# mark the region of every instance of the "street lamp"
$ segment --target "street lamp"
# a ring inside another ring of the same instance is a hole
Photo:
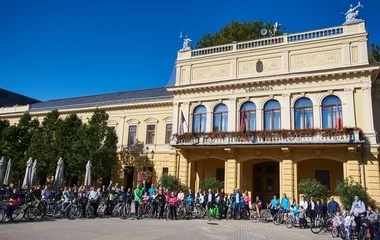
[[[155,158],[154,157],[154,150],[151,150],[149,153],[149,147],[147,146],[146,148],[142,150],[142,155],[145,161],[145,171],[147,168],[148,160],[151,159]]]

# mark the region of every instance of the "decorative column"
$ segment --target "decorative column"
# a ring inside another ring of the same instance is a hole
[[[369,194],[375,201],[379,203],[380,201],[380,172],[379,165],[378,152],[377,148],[372,148],[367,150],[370,150],[365,152],[365,163],[366,161],[365,168],[365,185],[367,188]]]
[[[286,193],[288,197],[293,199],[297,196],[295,196],[295,192],[294,190],[297,186],[294,185],[294,170],[293,163],[292,154],[289,149],[290,148],[281,148],[283,155],[283,159],[282,164],[280,164],[281,169],[280,170],[280,178],[282,182],[280,186],[280,194]]]
[[[124,145],[124,136],[125,120],[126,116],[122,116],[120,117],[119,130],[118,128],[119,132],[118,134],[119,140],[118,144],[120,148],[121,147]]]
[[[355,108],[354,99],[353,88],[346,88],[345,90],[344,88],[345,96],[345,101],[341,101],[344,102],[345,102],[345,109],[343,112],[343,125],[345,126],[354,127],[356,126],[355,117]]]
[[[233,150],[234,149],[226,148],[225,151],[226,151],[228,155],[228,159],[225,163],[225,192],[228,193],[233,192],[231,191],[237,187],[237,179],[238,175],[237,170],[237,164],[236,155]]]
[[[374,133],[373,112],[372,103],[372,99],[371,92],[372,88],[370,87],[362,87],[362,89],[363,103],[362,108],[364,111],[365,121],[364,122],[365,132],[372,133]]]
[[[236,121],[237,117],[236,112],[236,98],[230,98],[228,104],[227,102],[228,112],[228,131],[236,131]]]
[[[263,114],[263,109],[259,108],[257,108],[256,111],[256,130],[262,130],[264,129]]]
[[[283,94],[282,95],[282,101],[280,102],[281,108],[281,129],[291,129],[291,121],[290,116],[291,118],[290,105],[290,95],[289,93],[285,93]]]
[[[179,122],[180,111],[178,102],[174,102],[173,105],[173,120],[172,124],[173,124],[172,128],[173,130],[173,134],[178,134],[179,132],[179,126],[178,122]]]
[[[347,168],[342,172],[346,175],[343,177],[352,177],[355,182],[362,183],[361,172],[360,168],[359,159],[358,153],[356,147],[348,147],[347,156],[347,162],[343,165]]]

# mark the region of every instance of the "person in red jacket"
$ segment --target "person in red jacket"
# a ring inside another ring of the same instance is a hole
[[[17,191],[18,190],[14,189],[12,194],[11,194],[7,208],[7,216],[10,222],[11,220],[12,222],[12,214],[14,210],[20,203],[19,194],[18,196]]]

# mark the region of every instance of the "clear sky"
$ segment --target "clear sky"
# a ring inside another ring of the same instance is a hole
[[[170,0],[155,1],[149,0],[0,0],[0,87],[42,100],[79,96],[136,89],[166,86],[171,75],[178,50],[182,47],[182,40],[178,38],[181,30],[195,41],[205,33],[216,31],[231,20],[245,21],[262,19],[264,21],[280,22],[285,27],[287,33],[291,33],[341,25],[344,21],[344,16],[339,14],[348,9],[350,3],[358,4],[352,0],[316,0],[312,1],[296,0],[278,0],[264,1],[242,0],[194,0],[190,1]],[[365,7],[360,12],[361,18],[367,21],[367,29],[370,33],[370,41],[380,44],[379,16],[380,0],[362,0],[361,4]]]

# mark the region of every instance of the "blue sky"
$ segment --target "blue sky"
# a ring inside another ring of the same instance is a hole
[[[113,0],[0,0],[0,87],[42,100],[79,96],[146,88],[166,86],[171,75],[178,50],[183,46],[178,34],[182,31],[195,41],[205,33],[216,31],[231,20],[247,21],[261,19],[265,21],[279,22],[286,27],[286,32],[291,33],[341,25],[345,19],[340,13],[346,11],[350,3],[358,3],[351,0],[318,0],[312,1],[290,0],[286,1],[276,0],[268,1],[234,0],[153,1]],[[367,20],[367,29],[370,33],[370,41],[380,44],[380,30],[375,26],[379,21],[380,0],[361,0],[364,9],[360,13],[362,19]]]

